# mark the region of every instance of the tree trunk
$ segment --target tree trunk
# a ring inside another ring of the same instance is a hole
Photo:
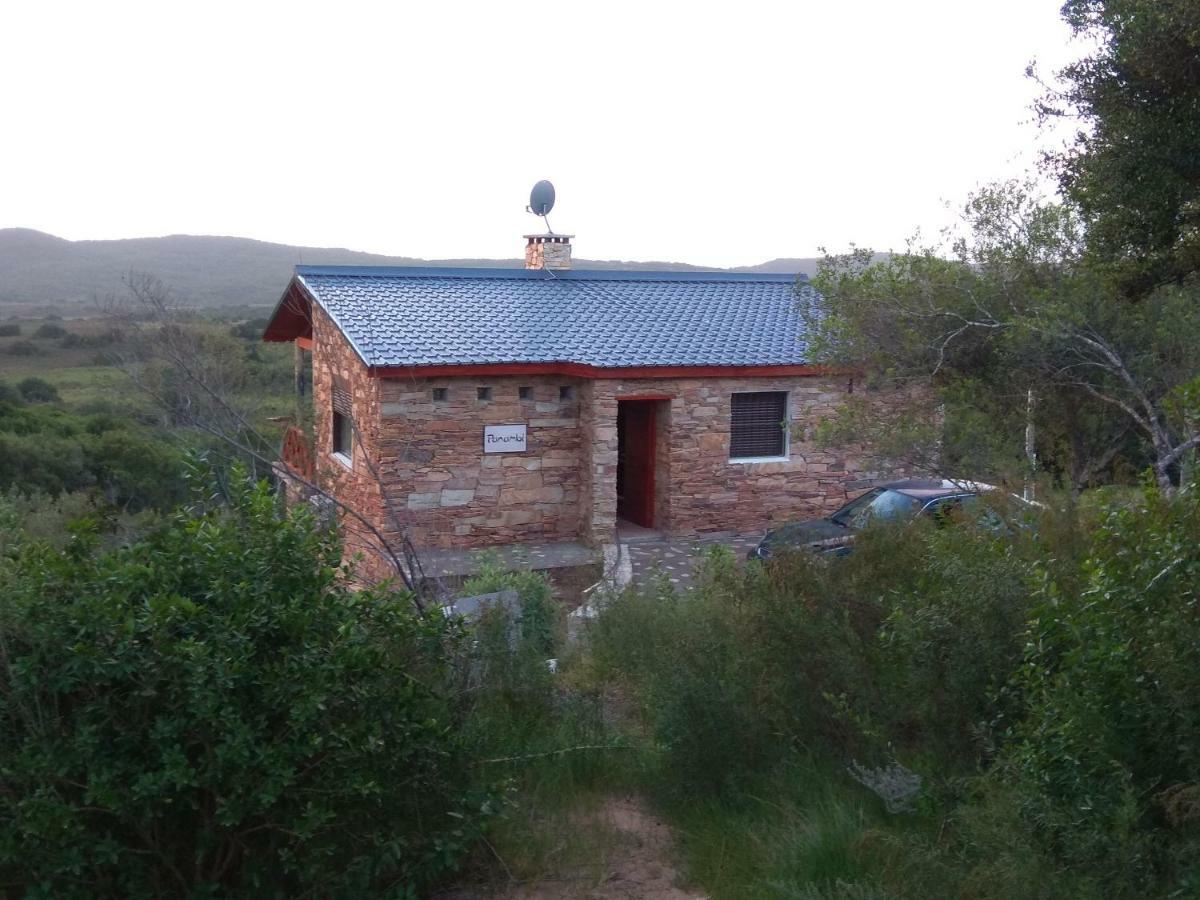
[[[1034,420],[1035,402],[1034,390],[1030,388],[1027,392],[1027,402],[1025,436],[1025,454],[1028,467],[1024,485],[1023,498],[1027,501],[1033,501],[1035,497],[1035,488],[1034,481],[1037,470],[1036,439],[1036,428]]]

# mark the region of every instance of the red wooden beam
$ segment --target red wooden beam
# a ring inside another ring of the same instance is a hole
[[[603,367],[567,362],[548,363],[511,363],[410,366],[382,366],[370,368],[371,375],[380,378],[479,377],[505,375],[559,375],[593,380],[597,379],[620,378],[624,379],[645,378],[778,377],[848,374],[851,370],[827,366],[799,365],[720,366],[677,366]]]

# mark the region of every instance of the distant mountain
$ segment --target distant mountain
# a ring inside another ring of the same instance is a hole
[[[336,248],[308,248],[233,237],[179,235],[121,240],[70,241],[30,229],[0,229],[0,304],[41,305],[53,306],[77,304],[121,290],[121,279],[131,271],[149,272],[167,283],[181,300],[200,307],[241,305],[268,306],[276,302],[295,264],[499,267],[523,266],[523,259],[456,259],[434,260],[386,256]],[[607,261],[576,259],[577,268],[718,271],[712,268],[679,263]],[[730,271],[814,274],[816,259],[778,259],[755,266],[738,268]]]

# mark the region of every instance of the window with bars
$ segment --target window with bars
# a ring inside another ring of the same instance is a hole
[[[347,461],[352,460],[353,436],[351,395],[347,386],[339,379],[335,379],[331,389],[332,423],[332,449],[335,454],[344,457]]]
[[[730,458],[735,460],[760,458],[783,457],[787,452],[787,392],[748,392],[731,394],[731,433]]]

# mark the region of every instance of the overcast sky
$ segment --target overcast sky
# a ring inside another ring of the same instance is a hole
[[[1028,106],[1038,90],[1022,73],[1033,58],[1053,69],[1076,54],[1054,0],[775,3],[737,2],[391,2],[14,2],[0,14],[5,37],[0,55],[0,227],[30,227],[73,239],[137,237],[178,233],[230,235],[421,257],[515,257],[540,221],[523,211],[533,181],[549,177],[558,190],[553,229],[576,234],[576,256],[738,265],[858,245],[898,248],[916,226],[935,231],[974,185],[1032,167],[1039,137]]]

